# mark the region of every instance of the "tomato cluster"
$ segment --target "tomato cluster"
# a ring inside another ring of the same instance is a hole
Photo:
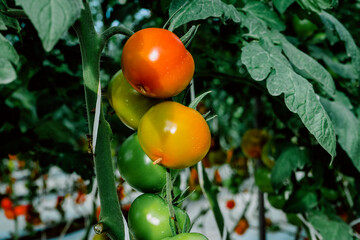
[[[108,86],[108,97],[110,104],[121,121],[130,128],[137,131],[122,143],[118,155],[118,168],[123,179],[133,188],[144,193],[134,200],[130,208],[128,218],[130,232],[135,239],[151,240],[156,239],[197,239],[202,240],[207,238],[199,233],[188,233],[187,226],[191,225],[187,213],[158,194],[165,188],[167,171],[174,172],[194,165],[205,157],[210,148],[211,138],[210,130],[203,116],[197,111],[191,108],[170,100],[170,98],[182,92],[189,84],[193,76],[195,67],[193,58],[179,38],[169,30],[154,28],[147,28],[134,33],[127,41],[123,49],[121,60],[121,68],[111,80]],[[171,206],[174,210],[178,233],[173,237],[173,229],[169,222]],[[175,188],[170,190],[175,194]]]

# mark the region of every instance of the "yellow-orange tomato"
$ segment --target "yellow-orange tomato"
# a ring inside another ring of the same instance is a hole
[[[176,95],[185,89],[193,77],[195,67],[193,57],[186,49],[182,42],[175,34],[168,30],[159,28],[148,28],[139,31],[132,35],[127,41],[123,49],[121,61],[121,66],[125,77],[136,90],[146,96],[158,98],[168,98]]]
[[[175,102],[165,101],[154,106],[144,115],[139,124],[138,133],[139,142],[145,153],[154,161],[161,164],[166,167],[176,169],[180,169],[192,166],[202,159],[207,153],[210,147],[211,140],[211,136],[209,128],[205,120],[200,113],[195,110]]]
[[[265,145],[269,138],[269,137],[268,133],[264,130],[256,129],[250,129],[245,132],[245,133],[242,138],[241,147],[244,154],[249,158],[260,158],[263,146]]]
[[[159,99],[151,98],[144,96],[136,91],[128,82],[125,78],[121,70],[114,75],[109,84],[107,93],[109,102],[122,122],[127,126],[132,129],[137,129],[139,122],[141,118],[145,113],[150,108],[161,101]]]

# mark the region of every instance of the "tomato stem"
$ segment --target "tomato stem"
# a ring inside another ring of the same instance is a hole
[[[171,221],[173,221],[175,225],[176,230],[176,234],[180,233],[181,231],[179,225],[177,221],[175,211],[172,202],[172,197],[173,185],[171,177],[171,172],[169,168],[166,168],[166,201],[168,204],[170,216]]]
[[[95,169],[99,192],[101,207],[100,223],[103,228],[100,230],[105,232],[113,240],[124,240],[124,226],[122,213],[117,195],[114,172],[113,163],[110,146],[112,135],[111,129],[105,118],[102,110],[100,110],[98,134],[96,148],[96,155],[92,155],[95,165]],[[89,133],[92,134],[94,125],[94,113],[91,109],[95,109],[100,76],[100,57],[105,43],[103,38],[95,30],[91,12],[88,2],[84,0],[84,10],[82,10],[81,15],[77,22],[73,26],[79,39],[82,61],[82,68],[84,81],[85,95]]]

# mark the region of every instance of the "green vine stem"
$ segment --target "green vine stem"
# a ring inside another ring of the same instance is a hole
[[[95,169],[98,185],[101,207],[100,221],[98,225],[102,226],[101,231],[106,233],[112,240],[124,240],[124,223],[117,195],[113,164],[110,145],[112,134],[110,126],[105,119],[103,111],[100,109],[100,116],[96,149],[96,153],[93,157],[95,164]],[[89,5],[87,1],[83,1],[85,6],[78,21],[73,26],[79,39],[81,52],[86,104],[89,131],[92,135],[94,123],[94,111],[96,104],[97,95],[100,73],[100,57],[107,40],[112,36],[119,33],[131,34],[130,30],[125,31],[125,28],[110,28],[101,35],[96,32]]]
[[[168,167],[166,170],[166,201],[168,204],[171,221],[173,221],[175,224],[176,229],[176,233],[181,233],[181,231],[179,225],[177,221],[175,211],[172,202],[172,197],[173,185],[171,177],[171,171]]]

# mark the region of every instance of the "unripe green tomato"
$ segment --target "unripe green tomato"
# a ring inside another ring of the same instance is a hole
[[[93,240],[107,240],[111,239],[107,237],[106,234],[102,233],[104,234],[95,234],[93,238]]]
[[[299,38],[306,38],[312,35],[317,28],[317,26],[309,20],[307,19],[301,19],[296,15],[294,15],[292,21],[293,19],[293,24],[294,30]]]
[[[171,237],[172,233],[171,228],[169,223],[170,215],[168,205],[160,196],[153,194],[146,193],[137,197],[131,205],[129,212],[128,219],[128,223],[129,229],[132,234],[136,240],[159,240],[167,237]],[[186,212],[178,207],[174,206],[174,208],[177,220],[181,229],[182,230],[186,220],[189,226],[191,225],[189,217]]]
[[[159,165],[154,165],[152,160],[145,154],[140,145],[137,134],[135,133],[125,140],[121,146],[119,151],[118,158],[118,168],[122,177],[125,179],[128,184],[137,190],[146,193],[153,193],[160,192],[166,184],[166,170],[163,166]]]
[[[161,240],[209,240],[205,236],[199,233],[181,233],[183,234],[179,234],[173,237],[168,237]]]
[[[132,129],[137,129],[140,120],[145,113],[154,105],[162,101],[154,98],[147,97],[137,92],[128,82],[125,78],[121,70],[114,75],[109,84],[108,89],[108,99],[110,104],[113,108],[120,119],[125,125]]]

